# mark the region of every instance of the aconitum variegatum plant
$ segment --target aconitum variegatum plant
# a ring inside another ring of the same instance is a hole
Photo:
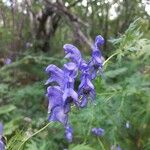
[[[93,101],[94,102],[96,94],[94,86],[92,82],[96,77],[97,75],[101,75],[102,73],[103,61],[104,60],[101,53],[100,48],[104,43],[104,39],[101,35],[97,35],[99,36],[96,36],[95,41],[92,48],[92,55],[89,61],[84,60],[78,48],[77,48],[73,45],[69,44],[65,44],[64,47],[63,46],[66,56],[64,57],[68,59],[71,61],[64,64],[63,68],[59,68],[53,64],[51,64],[46,68],[46,72],[49,76],[49,78],[46,83],[47,86],[51,83],[55,83],[54,86],[48,86],[47,88],[48,108],[49,117],[48,118],[49,121],[57,121],[63,124],[65,128],[65,136],[68,141],[68,142],[72,142],[73,136],[73,131],[72,127],[71,127],[68,119],[68,115],[71,110],[71,105],[75,105],[78,108],[82,108],[86,107],[89,100]],[[103,129],[99,128],[99,130],[94,130],[92,131],[96,136],[98,132],[98,136],[99,136],[103,135],[104,131]],[[78,88],[77,92],[74,87],[74,84],[78,76],[80,76],[80,83],[78,87]]]

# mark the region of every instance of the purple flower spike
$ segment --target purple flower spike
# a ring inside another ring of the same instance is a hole
[[[47,75],[48,73],[50,77],[49,78],[45,84],[48,84],[52,82],[57,82],[62,88],[63,85],[64,73],[61,69],[54,65],[49,65],[46,69]]]
[[[104,129],[100,128],[92,128],[91,132],[93,132],[91,133],[97,136],[103,136],[104,134]]]
[[[67,124],[68,118],[68,114],[64,113],[64,108],[61,106],[57,106],[53,108],[49,117],[49,121],[57,122],[57,121],[65,125]]]
[[[82,57],[80,51],[74,46],[70,44],[65,44],[63,47],[66,54],[65,58],[68,58],[79,66],[82,59]]]
[[[65,137],[68,142],[71,143],[73,139],[73,131],[72,127],[71,127],[67,125],[65,128]]]
[[[3,126],[1,122],[0,124],[0,150],[5,150],[5,145],[2,139],[3,137]]]
[[[102,72],[103,57],[102,56],[100,50],[100,46],[104,45],[104,40],[102,36],[98,35],[95,39],[95,44],[94,42],[92,56],[89,62],[88,63],[83,59],[81,54],[79,50],[74,46],[70,44],[65,44],[63,47],[66,55],[65,58],[68,58],[71,62],[64,64],[63,69],[61,69],[56,66],[52,64],[47,67],[46,71],[49,76],[49,78],[46,83],[49,87],[47,89],[48,105],[49,121],[59,122],[63,124],[65,127],[65,136],[68,142],[72,142],[73,136],[73,132],[72,128],[68,125],[68,114],[71,110],[71,106],[72,104],[76,106],[76,107],[80,107],[82,108],[86,106],[88,102],[89,99],[93,101],[94,100],[96,95],[94,86],[92,82],[93,78],[94,80],[98,74]],[[92,133],[97,136],[101,136],[104,134],[104,130],[100,128],[92,128]],[[78,94],[76,91],[74,87],[74,85],[76,82],[78,75],[78,71],[80,74],[80,84],[78,87]],[[56,83],[56,85],[51,84],[49,83]]]

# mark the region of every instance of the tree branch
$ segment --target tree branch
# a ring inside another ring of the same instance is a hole
[[[62,16],[63,14],[69,21],[69,23],[71,23],[75,33],[78,37],[78,39],[81,43],[84,42],[90,47],[92,47],[92,43],[90,39],[88,39],[84,33],[83,33],[81,29],[81,25],[85,27],[88,27],[89,25],[81,20],[80,18],[70,12],[67,7],[66,7],[61,3],[51,3],[50,1],[46,0],[45,1],[46,5],[50,11],[54,12],[58,15]]]

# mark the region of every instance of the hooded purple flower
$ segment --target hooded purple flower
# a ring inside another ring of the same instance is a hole
[[[68,120],[68,114],[64,112],[64,107],[62,106],[54,106],[56,107],[52,107],[54,108],[52,109],[48,120],[51,121],[57,122],[57,121],[65,125],[67,124]]]
[[[82,77],[83,75],[88,73],[90,76],[89,72],[90,74],[89,70],[90,70],[89,66],[86,62],[85,60],[82,60],[79,68],[81,73],[81,79],[82,81]]]
[[[99,47],[103,45],[104,43],[104,39],[101,35],[97,35],[99,36],[96,36],[95,41],[95,46]]]
[[[78,73],[78,68],[75,63],[71,62],[70,62],[66,64],[64,64],[64,70],[63,68],[64,72],[64,76],[66,77],[67,76],[74,78],[73,79],[77,77]]]
[[[74,103],[77,107],[78,105],[78,95],[74,90],[74,83],[75,79],[77,76],[78,69],[75,63],[71,62],[70,62],[64,65],[64,91],[63,98],[65,113],[68,113],[70,111],[70,107],[71,103]]]
[[[73,131],[72,126],[71,128],[68,124],[65,128],[65,137],[68,142],[71,143],[73,139]]]
[[[93,132],[91,133],[97,136],[103,136],[104,134],[104,129],[100,128],[92,128],[91,132]]]
[[[64,74],[63,70],[62,70],[56,66],[52,64],[50,65],[46,68],[47,75],[48,74],[50,76],[48,80],[47,80],[45,84],[47,85],[48,84],[52,82],[54,82],[58,83],[59,86],[63,87],[63,84]]]
[[[78,69],[75,63],[70,62],[66,64],[64,64],[64,69],[63,67],[64,73],[64,82],[63,80],[64,84],[64,89],[63,87],[64,91],[66,88],[70,88],[74,89],[74,83],[76,76],[77,78],[78,73]]]
[[[99,48],[101,46],[104,44],[104,40],[102,36],[101,35],[97,35],[99,36],[96,36],[95,41],[93,48],[92,57],[90,61],[89,62],[90,69],[91,73],[92,79],[96,79],[95,78],[97,74],[98,72],[98,74],[102,73],[102,69],[103,59],[101,52]]]
[[[63,101],[62,97],[63,93],[59,86],[51,86],[47,88],[47,91],[48,103],[49,101],[48,106],[48,113],[50,113],[53,108],[54,107],[63,105]]]
[[[63,97],[64,107],[65,113],[68,113],[70,110],[70,104],[73,102],[77,107],[78,105],[78,94],[71,88],[66,88],[64,92]]]
[[[81,82],[78,89],[78,93],[81,98],[81,102],[80,106],[83,107],[85,107],[87,104],[87,100],[90,96],[91,100],[94,100],[96,94],[95,93],[94,85],[92,84],[90,74],[88,73],[88,69],[87,71],[83,72],[83,74],[81,74]]]
[[[47,88],[47,95],[49,103],[48,104],[49,122],[50,121],[55,121],[53,122],[57,121],[65,125],[67,124],[68,118],[68,114],[65,113],[64,106],[63,108],[64,103],[62,98],[63,92],[59,86],[51,86]]]
[[[3,139],[3,126],[1,122],[0,124],[0,150],[5,150],[5,145],[2,139]]]
[[[76,64],[78,65],[76,66],[79,66],[81,61],[82,61],[82,57],[80,51],[73,45],[69,44],[65,44],[63,47],[66,55],[65,58],[69,58],[70,60]]]
[[[64,106],[63,104],[65,112],[66,113],[68,113],[70,111],[71,103],[74,103],[77,107],[78,105],[78,95],[74,90],[74,79],[73,79],[70,77],[66,77],[66,80],[69,80],[67,81],[65,81],[65,87],[63,96],[63,100]]]

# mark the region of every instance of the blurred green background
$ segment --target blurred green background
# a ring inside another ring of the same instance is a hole
[[[70,115],[70,120],[74,129],[74,138],[72,143],[68,144],[64,138],[64,127],[59,123],[53,123],[47,128],[26,142],[22,149],[29,150],[117,150],[118,145],[124,150],[150,150],[150,67],[150,0],[67,0],[0,0],[0,120],[4,125],[4,134],[7,139],[7,150],[17,150],[23,141],[48,123],[47,118],[47,100],[45,97],[46,87],[44,86],[47,76],[44,71],[45,67],[51,63],[62,67],[65,61],[64,56],[63,45],[67,43],[73,44],[80,49],[84,56],[89,57],[91,53],[91,46],[96,35],[101,34],[105,39],[105,43],[102,49],[102,54],[107,61],[104,66],[104,78],[98,77],[94,83],[97,95],[96,100],[96,105],[89,104],[87,108],[81,110],[73,109]],[[90,130],[94,127],[100,127],[105,129],[105,136],[98,138],[92,135]]]

